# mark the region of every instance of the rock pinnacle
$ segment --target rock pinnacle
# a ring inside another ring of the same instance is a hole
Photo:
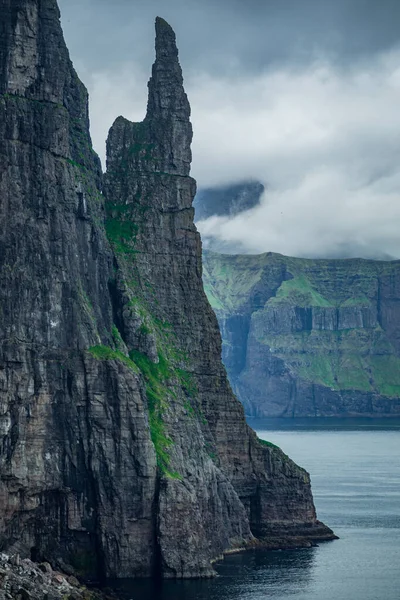
[[[165,20],[160,17],[157,17],[155,22],[156,34],[156,60],[174,60],[178,63],[178,51],[176,43],[176,36],[174,31],[170,25]]]
[[[175,33],[169,24],[158,16],[155,23],[156,33],[156,59],[153,65],[151,78],[148,85],[149,93],[147,111],[145,122],[149,124],[153,140],[157,149],[155,153],[163,171],[171,172],[185,176],[189,174],[192,156],[190,147],[193,135],[190,120],[190,105],[184,89],[182,71],[179,61]]]

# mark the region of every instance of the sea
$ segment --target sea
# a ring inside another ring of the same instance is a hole
[[[127,581],[118,583],[116,590],[120,600],[400,600],[400,420],[380,421],[353,419],[328,419],[324,420],[249,421],[261,438],[273,442],[311,474],[313,493],[319,519],[331,527],[340,539],[332,542],[322,543],[316,548],[286,551],[259,551],[230,556],[217,565],[218,578],[204,581],[167,581],[159,585],[148,581]]]

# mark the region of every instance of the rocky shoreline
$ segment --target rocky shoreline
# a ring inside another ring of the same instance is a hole
[[[111,600],[116,597],[96,590],[87,588],[75,577],[53,569],[49,563],[35,563],[28,559],[21,559],[19,555],[10,556],[4,553],[0,555],[0,600]]]
[[[48,562],[36,563],[28,559],[21,559],[19,555],[8,555],[0,552],[0,600],[117,600],[115,594],[110,590],[101,590],[87,587],[74,576],[53,568]],[[261,540],[255,540],[243,547],[228,551],[211,561],[212,566],[218,563],[228,556],[239,553],[264,550],[291,550],[316,547],[319,543],[339,539],[333,532],[329,540],[326,533],[326,528],[322,525],[321,536],[311,540],[306,537],[273,538]]]
[[[222,555],[214,559],[211,563],[214,565],[221,561],[226,557],[236,554],[240,554],[245,552],[260,551],[292,550],[303,549],[318,547],[319,544],[340,539],[332,530],[330,534],[326,532],[326,528],[321,522],[321,531],[319,536],[316,534],[311,540],[309,537],[303,536],[274,537],[261,539],[255,539],[244,547],[228,550]]]

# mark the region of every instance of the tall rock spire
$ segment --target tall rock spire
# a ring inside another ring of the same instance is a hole
[[[333,533],[317,522],[308,475],[277,450],[261,446],[254,433],[246,425],[242,407],[232,393],[221,360],[221,341],[216,318],[205,296],[202,281],[201,241],[194,225],[192,204],[196,189],[195,181],[189,177],[192,133],[189,104],[184,90],[174,31],[159,17],[156,21],[156,57],[150,82],[147,115],[142,123],[132,123],[119,116],[111,129],[107,144],[107,172],[105,180],[108,219],[107,228],[118,266],[114,283],[114,293],[120,308],[117,317],[122,337],[132,356],[146,370],[150,387],[154,386],[154,376],[157,372],[167,385],[161,395],[151,388],[150,416],[153,427],[152,438],[158,455],[160,484],[157,512],[159,567],[163,575],[183,577],[209,574],[209,559],[228,549],[253,542],[253,536],[267,536],[273,545],[281,535],[291,544],[297,535],[326,539]],[[160,444],[160,430],[165,443]]]
[[[175,33],[168,23],[159,17],[156,18],[156,58],[152,71],[152,76],[148,84],[149,92],[146,121],[148,122],[152,138],[155,144],[154,158],[158,161],[158,170],[184,176],[189,175],[192,157],[190,148],[193,135],[190,120],[190,107],[188,99],[183,87],[183,80],[181,67],[179,63]]]
[[[183,80],[182,71],[179,61],[178,52],[175,33],[169,24],[158,16],[155,23],[156,33],[156,40],[155,44],[156,54],[156,59],[152,69],[152,76],[148,84],[149,90],[149,99],[148,104],[147,117],[151,119],[157,117],[167,119],[176,118],[182,120],[188,120],[190,116],[190,108],[188,100],[183,88]]]

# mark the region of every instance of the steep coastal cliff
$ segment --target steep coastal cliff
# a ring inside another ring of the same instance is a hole
[[[318,260],[296,259],[270,253],[258,256],[228,256],[204,253],[205,286],[209,299],[217,314],[223,336],[223,358],[230,380],[248,415],[260,417],[373,416],[400,416],[400,261],[385,262],[356,259],[342,260]]]
[[[147,115],[143,123],[131,123],[121,117],[112,126],[107,145],[107,173],[103,184],[99,160],[92,148],[89,132],[87,92],[74,71],[63,39],[56,0],[0,0],[0,364],[0,427],[3,452],[0,457],[0,549],[54,565],[86,578],[147,576],[184,577],[212,575],[211,561],[226,551],[254,544],[259,537],[268,545],[289,546],[332,537],[332,532],[316,519],[308,474],[275,448],[261,444],[246,425],[242,407],[232,394],[220,357],[221,344],[217,321],[202,288],[201,241],[193,223],[192,201],[197,187],[189,175],[192,132],[174,33],[166,21],[156,19],[156,58],[150,83]]]

